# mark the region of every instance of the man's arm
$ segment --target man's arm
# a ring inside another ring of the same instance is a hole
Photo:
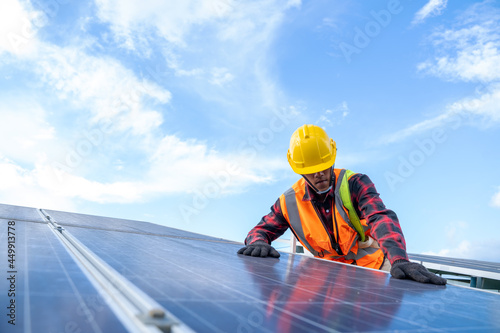
[[[289,228],[289,224],[284,217],[281,211],[280,200],[278,199],[275,204],[271,207],[271,211],[268,215],[264,216],[261,220],[248,234],[245,240],[245,244],[248,245],[260,240],[265,242],[269,244],[273,241],[279,237]]]
[[[282,214],[279,199],[271,208],[271,212],[262,218],[260,222],[249,232],[245,241],[246,246],[240,249],[237,254],[240,254],[261,257],[271,256],[272,257],[278,257],[281,255],[269,244],[274,240],[283,234],[289,226]]]
[[[408,278],[423,283],[430,283],[440,285],[445,285],[447,280],[430,272],[422,265],[414,262],[409,262],[406,250],[406,244],[397,216],[393,211],[386,208],[369,177],[363,174],[355,174],[349,180],[349,185],[351,193],[351,198],[359,216],[366,219],[371,229],[371,234],[378,242],[382,250],[392,264],[391,275],[396,278],[401,279]]]
[[[391,264],[400,259],[408,260],[406,249],[406,243],[397,216],[394,211],[386,208],[379,195],[373,183],[367,175],[361,174],[355,174],[349,180],[349,185],[351,193],[351,199],[356,210],[360,218],[365,218],[371,230],[370,232],[374,239],[377,240],[382,250],[387,257]]]

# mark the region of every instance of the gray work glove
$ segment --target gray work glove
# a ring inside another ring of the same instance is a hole
[[[257,257],[266,257],[268,256],[276,258],[280,257],[280,256],[279,252],[275,250],[272,246],[263,241],[257,241],[255,242],[250,244],[240,249],[237,253],[240,254]]]
[[[446,279],[440,277],[435,274],[430,272],[422,265],[418,263],[412,262],[405,260],[398,260],[393,263],[390,273],[393,277],[399,279],[404,279],[406,278],[414,280],[421,283],[430,283],[438,285],[444,285],[447,283]]]

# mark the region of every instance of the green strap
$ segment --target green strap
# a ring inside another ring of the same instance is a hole
[[[358,233],[360,237],[360,241],[363,242],[365,241],[365,236],[364,229],[356,212],[352,203],[351,196],[348,183],[348,178],[352,175],[356,173],[350,170],[346,170],[343,176],[342,180],[339,179],[341,182],[340,189],[340,194],[342,202],[344,206],[348,211],[349,218],[351,223],[354,228]]]

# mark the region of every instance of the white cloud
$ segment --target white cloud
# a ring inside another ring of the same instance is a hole
[[[424,254],[454,258],[470,259],[500,262],[500,242],[494,238],[481,236],[480,240],[471,237],[471,228],[475,227],[469,223],[462,221],[454,221],[447,224],[445,230],[446,232],[440,243],[442,248],[439,250],[422,252]]]
[[[422,253],[422,254],[439,256],[453,258],[471,259],[495,262],[500,262],[500,243],[499,241],[491,238],[479,241],[471,240],[462,240],[453,246],[436,251],[427,251]]]
[[[480,82],[486,83],[500,79],[500,10],[490,6],[487,2],[473,5],[460,16],[456,17],[454,27],[438,31],[431,35],[429,40],[434,49],[435,57],[418,65],[420,71],[448,80]]]
[[[430,255],[440,256],[444,257],[465,258],[470,258],[470,259],[474,258],[471,254],[471,242],[466,240],[463,240],[454,247],[452,248],[448,248],[442,249],[437,252],[429,251],[423,253],[423,254]]]
[[[472,97],[465,98],[450,105],[448,114],[461,114],[465,116],[471,116],[483,119],[485,124],[493,125],[500,122],[500,84],[495,83],[490,85],[487,89],[488,91],[476,98]]]
[[[447,5],[447,0],[430,0],[430,1],[416,13],[412,22],[412,24],[417,24],[422,23],[426,19],[429,17],[441,15],[442,11],[443,12]]]
[[[253,151],[248,154],[242,153],[235,153],[223,154],[209,147],[204,143],[194,140],[182,141],[174,136],[166,136],[161,141],[156,152],[151,157],[150,162],[151,168],[148,174],[155,191],[170,192],[192,192],[203,187],[206,183],[213,183],[216,179],[223,178],[225,183],[221,192],[239,192],[245,187],[257,183],[264,183],[273,181],[272,175],[277,171],[287,169],[288,165],[280,159],[272,158],[261,160],[256,164],[254,160],[256,156]]]
[[[500,208],[500,188],[499,191],[495,194],[493,196],[491,200],[490,204],[494,207]]]
[[[500,121],[500,11],[490,6],[486,3],[480,3],[472,6],[461,16],[456,19],[457,23],[453,28],[443,30],[435,33],[431,36],[430,41],[437,56],[419,64],[417,67],[420,72],[447,80],[454,81],[476,82],[481,85],[475,95],[463,98],[446,106],[444,111],[433,118],[425,120],[382,138],[379,142],[383,144],[399,141],[416,134],[442,126],[451,126],[455,129],[466,122],[473,123],[480,119],[482,125],[490,126],[497,125]]]
[[[109,198],[124,196],[123,184],[102,184],[78,178],[78,173],[85,174],[91,179],[94,174],[104,173],[99,166],[112,163],[111,159],[124,150],[146,155],[150,144],[154,144],[163,120],[162,112],[154,109],[170,101],[171,93],[148,79],[141,79],[114,58],[90,56],[78,47],[61,47],[39,42],[36,51],[17,60],[15,64],[34,73],[37,80],[37,89],[42,92],[44,88],[52,94],[48,98],[55,107],[50,113],[50,119],[57,121],[53,125],[48,119],[49,115],[36,101],[38,92],[32,93],[33,97],[27,96],[2,96],[3,103],[0,109],[2,120],[0,127],[5,138],[0,145],[0,155],[10,159],[17,166],[24,165],[23,174],[37,173],[31,175],[40,185],[48,182],[37,177],[41,169],[33,168],[38,152],[43,152],[49,160],[58,162],[70,169],[65,181],[72,184],[69,189],[77,191],[79,185],[84,194],[79,197],[99,201]],[[58,128],[67,115],[79,121],[66,122],[64,128]],[[76,197],[76,194],[60,190],[67,197]],[[64,108],[56,107],[60,103],[65,103]],[[100,137],[96,139],[96,132]]]
[[[12,161],[5,158],[0,157],[0,182],[2,185],[2,191],[0,191],[0,203],[39,208],[44,208],[74,211],[74,205],[71,198],[59,195],[52,191],[40,185],[38,177],[35,171],[26,169],[21,167]]]
[[[437,128],[443,128],[447,130],[455,130],[465,124],[471,124],[478,123],[485,127],[494,126],[500,124],[500,84],[491,84],[487,89],[487,91],[483,93],[478,97],[467,97],[447,105],[444,112],[433,118],[425,120],[396,132],[382,137],[379,141],[380,144],[386,144],[400,141],[412,136]]]
[[[21,2],[17,0],[2,0],[0,3],[0,54],[6,52],[21,56],[32,53],[38,42],[36,38],[37,31],[45,24],[43,13],[35,11],[31,6],[29,2]]]
[[[430,119],[428,119],[403,129],[382,137],[378,142],[380,144],[387,144],[401,141],[410,137],[435,128],[446,126],[451,124],[454,129],[457,129],[457,124],[461,124],[463,115],[451,112],[448,110],[442,114]]]
[[[433,45],[438,48],[438,52],[442,54],[433,59],[419,64],[417,70],[448,80],[490,82],[500,79],[500,36],[499,32],[500,24],[488,21],[483,24],[456,30],[449,30],[433,35]]]
[[[36,11],[30,7],[28,2],[21,2],[14,0],[1,1],[0,16],[0,54],[7,51],[13,56],[11,61],[23,69],[30,68],[49,89],[62,100],[66,99],[73,108],[88,110],[92,113],[93,121],[112,123],[113,129],[121,131],[131,130],[133,134],[142,135],[158,127],[164,121],[160,111],[152,109],[154,105],[169,103],[171,96],[170,92],[147,78],[139,78],[129,69],[123,66],[118,60],[104,56],[89,56],[81,46],[71,46],[61,47],[37,40],[36,34],[47,22],[46,14]]]
[[[273,181],[273,174],[289,168],[282,159],[270,158],[258,163],[251,163],[255,157],[242,154],[223,154],[208,148],[206,144],[192,140],[183,141],[174,136],[166,136],[161,141],[142,173],[144,176],[129,180],[100,182],[77,175],[75,169],[56,165],[43,154],[38,154],[33,168],[21,166],[6,158],[0,157],[0,181],[4,189],[0,197],[0,202],[33,206],[56,207],[60,201],[69,207],[73,199],[80,199],[100,203],[134,203],[141,202],[155,196],[169,194],[190,193],[203,190],[206,186],[215,188],[217,195],[240,192],[248,186],[258,183],[268,183]]]
[[[41,159],[36,165],[34,169],[29,171],[36,180],[37,184],[41,188],[47,193],[59,197],[68,199],[82,199],[93,202],[104,203],[122,203],[141,202],[144,194],[144,185],[139,181],[120,181],[100,182],[87,179],[84,177],[67,172],[62,169],[58,169],[48,163],[48,161]]]
[[[446,257],[469,258],[471,254],[471,249],[472,243],[467,237],[470,233],[469,226],[466,222],[462,221],[453,221],[448,223],[445,228],[445,238],[442,238],[440,245],[446,247],[436,252],[427,252],[423,254],[425,254],[441,256]]]
[[[212,78],[210,81],[212,84],[220,86],[225,85],[225,84],[230,82],[234,79],[234,75],[233,75],[229,72],[227,68],[220,68],[216,67],[218,68],[213,68],[211,72],[212,76]]]
[[[220,194],[238,192],[255,183],[271,182],[279,171],[289,168],[281,158],[270,158],[254,163],[258,151],[242,153],[223,153],[198,140],[183,140],[173,135],[165,135],[161,108],[171,100],[171,94],[156,81],[141,78],[117,60],[106,56],[90,56],[82,46],[59,46],[34,39],[30,51],[16,61],[20,68],[36,75],[41,88],[51,92],[50,99],[55,104],[65,103],[66,107],[51,111],[60,122],[69,114],[78,120],[62,133],[61,129],[49,122],[45,111],[36,109],[17,114],[9,109],[7,121],[0,126],[11,132],[11,124],[26,123],[22,131],[11,136],[26,147],[33,147],[32,151],[45,144],[44,154],[33,154],[28,166],[11,146],[0,147],[1,156],[0,167],[6,171],[0,180],[6,183],[11,199],[1,195],[2,202],[25,205],[51,207],[72,210],[71,203],[79,199],[102,203],[130,203],[145,200],[150,196],[192,192],[218,182],[224,182]],[[190,90],[215,99],[218,89],[237,101],[242,96],[259,104],[258,111],[264,105],[269,108],[281,106],[277,101],[278,89],[267,73],[265,51],[286,7],[299,5],[299,1],[269,3],[262,1],[243,4],[227,0],[195,2],[183,1],[177,3],[148,0],[142,2],[103,0],[98,2],[100,18],[111,25],[116,38],[133,50],[139,45],[159,42],[157,50],[172,50],[171,56],[166,58],[168,66],[178,75],[193,80],[202,78],[209,90],[190,85]],[[104,128],[127,137],[132,133],[135,137],[119,148],[123,151],[136,150],[144,158],[143,163],[134,164],[133,168],[143,167],[140,174],[127,170],[127,156],[115,152],[113,144],[94,144],[80,164],[57,166],[53,161],[67,161],[46,148],[47,144],[55,142],[67,153],[77,151],[81,143],[87,142],[86,134],[101,130],[99,135],[103,135]],[[116,175],[99,170],[112,163],[101,163],[111,155],[122,162]],[[199,43],[200,35],[191,32],[207,22],[207,39]],[[204,44],[212,44],[212,53],[199,57],[200,49],[205,50]],[[0,44],[0,52],[7,51],[16,56],[7,44]],[[238,90],[226,91],[238,79]],[[31,15],[32,11],[23,10],[22,15]],[[254,118],[254,114],[246,112],[246,116]],[[31,152],[28,148],[23,152],[26,156]],[[262,98],[254,98],[260,92]]]
[[[183,68],[183,64],[178,54],[175,53],[167,48],[163,50],[163,55],[167,64],[168,68],[172,69],[175,75],[180,77],[187,76],[196,76],[194,77],[200,76],[204,74],[204,70],[200,68],[195,68],[187,69]]]
[[[175,1],[168,1],[146,0],[138,2],[137,1],[109,0],[97,0],[98,14],[101,20],[110,23],[116,37],[124,43],[128,48],[135,49],[138,36],[142,36],[145,34],[157,34],[169,42],[182,45],[184,44],[184,37],[191,30],[193,26],[198,25],[227,16],[233,10],[236,2],[232,0],[215,0],[197,1],[193,0]]]
[[[134,134],[143,135],[158,127],[163,121],[161,112],[148,109],[148,104],[164,104],[170,101],[171,93],[149,80],[137,78],[134,73],[113,59],[104,57],[99,58],[87,55],[78,48],[69,47],[63,48],[49,45],[45,45],[40,48],[39,57],[36,61],[35,70],[43,82],[49,86],[58,94],[60,99],[67,100],[76,108],[89,110],[92,114],[94,122],[112,122],[112,127],[117,130],[124,131],[131,130]]]
[[[337,29],[339,28],[337,21],[334,20],[334,19],[327,17],[325,18],[323,18],[322,23],[320,26],[320,27],[325,26],[330,28]]]
[[[0,132],[3,138],[0,142],[0,156],[7,156],[12,159],[26,163],[32,163],[37,153],[42,150],[56,150],[60,148],[56,138],[56,130],[47,120],[47,115],[45,110],[35,103],[28,102],[29,98],[25,96],[16,96],[16,100],[12,101],[8,96],[2,96],[3,103],[0,106],[1,119],[0,124]]]
[[[349,108],[346,101],[344,101],[334,107],[326,110],[321,114],[319,118],[315,123],[321,126],[326,127],[330,127],[341,123],[344,118],[347,117],[350,112]]]
[[[141,54],[144,48],[155,50],[161,49],[167,65],[181,81],[180,87],[189,87],[189,91],[203,99],[223,104],[220,112],[230,112],[232,116],[238,115],[248,117],[247,109],[252,109],[255,119],[259,113],[267,114],[270,108],[278,108],[282,106],[283,95],[276,84],[274,77],[267,72],[271,69],[268,63],[267,51],[272,43],[278,26],[282,21],[285,11],[292,7],[300,5],[300,1],[263,1],[241,2],[230,0],[217,0],[170,2],[147,0],[140,3],[132,1],[101,0],[97,2],[99,16],[104,22],[109,23],[116,38],[124,43],[135,52]],[[259,106],[254,108],[249,107],[250,101]],[[139,44],[146,47],[135,47]]]

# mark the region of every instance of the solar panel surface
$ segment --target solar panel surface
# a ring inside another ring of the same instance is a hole
[[[242,244],[148,223],[52,211],[46,211],[74,237],[123,276],[147,294],[196,332],[459,332],[500,332],[500,295],[456,286],[438,286],[393,279],[386,273],[302,256],[283,253],[279,259],[246,257],[235,253]],[[124,328],[104,301],[102,311],[90,319],[74,311],[86,304],[85,300],[101,296],[93,289],[88,276],[83,273],[48,226],[39,223],[17,222],[21,225],[18,243],[28,248],[18,256],[27,258],[28,265],[19,267],[19,281],[24,281],[28,275],[29,288],[25,289],[22,299],[30,298],[30,312],[18,311],[18,320],[33,328],[57,317],[50,328],[55,332],[65,332],[64,325],[72,321],[93,326],[84,326],[89,333],[98,326],[103,332],[118,332]],[[0,242],[5,242],[6,220],[1,220],[2,228]],[[0,325],[1,329],[7,328],[5,319]],[[28,212],[12,216],[32,216]],[[1,253],[6,258],[4,247]],[[2,290],[7,287],[3,281]],[[32,315],[39,312],[46,315]]]
[[[46,224],[25,222],[16,219],[2,220],[0,222],[2,227],[0,231],[0,258],[2,258],[2,278],[0,282],[2,316],[0,322],[0,332],[103,332],[123,332],[127,331],[81,269]],[[15,221],[10,230],[15,236],[15,254],[14,267],[7,262],[8,254],[8,221]],[[14,308],[7,308],[14,303]]]
[[[51,210],[44,210],[44,212],[51,216],[51,218],[63,226],[73,226],[98,230],[106,230],[137,233],[161,235],[171,236],[186,237],[200,239],[222,240],[220,239],[205,235],[188,232],[179,229],[171,228],[147,222],[124,219],[105,217],[98,217],[90,215],[73,213]]]
[[[46,223],[46,222],[40,215],[36,209],[32,208],[17,206],[10,205],[0,204],[0,219],[8,219],[24,221],[31,221],[35,222]]]

